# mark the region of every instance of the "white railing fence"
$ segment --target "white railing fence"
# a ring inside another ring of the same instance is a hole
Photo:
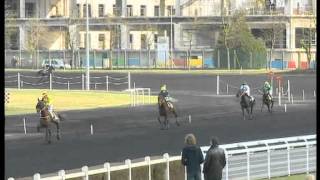
[[[221,145],[220,147],[225,150],[226,158],[226,166],[223,171],[223,180],[234,179],[256,179],[269,178],[279,176],[288,176],[294,174],[316,172],[316,135],[308,135],[306,136],[302,136],[263,140],[237,143]],[[151,165],[164,164],[165,168],[163,179],[169,180],[173,178],[170,175],[170,168],[178,168],[175,166],[169,164],[177,161],[180,165],[181,156],[176,156],[170,157],[167,153],[161,158],[152,160],[149,156],[145,157],[144,161],[134,162],[133,164],[131,160],[126,160],[124,164],[111,166],[109,162],[104,163],[103,168],[88,168],[87,166],[83,166],[79,172],[68,173],[64,170],[60,170],[56,175],[45,175],[41,176],[38,172],[33,177],[34,180],[62,180],[76,178],[82,178],[85,180],[89,180],[92,175],[104,174],[105,179],[111,180],[110,176],[111,172],[123,170],[127,170],[129,180],[132,178],[131,168],[142,167],[148,167],[148,173],[143,177],[148,177],[148,180],[152,180],[151,171]],[[209,146],[201,146],[204,156],[205,156]],[[185,167],[183,172],[178,176],[186,178]],[[12,177],[7,180],[15,180]]]
[[[24,75],[18,72],[17,75],[9,76],[5,76],[5,85],[12,87],[16,87],[19,89],[23,89],[24,86],[29,85],[33,87],[46,87],[51,90],[57,85],[64,86],[65,89],[69,90],[76,85],[81,86],[82,90],[85,90],[85,81],[86,77],[84,73],[83,75],[72,77],[63,77],[55,75],[51,75],[51,73],[48,77],[34,76]],[[91,89],[96,90],[100,85],[100,89],[104,89],[108,92],[111,87],[127,85],[123,87],[124,89],[127,86],[129,90],[131,86],[131,75],[129,71],[128,74],[122,77],[116,77],[108,75],[102,76],[90,76],[90,83]]]
[[[316,135],[310,135],[306,136],[302,136],[274,139],[237,143],[223,145],[219,146],[225,150],[227,164],[223,172],[223,179],[227,180],[230,179],[256,179],[269,178],[277,176],[283,176],[302,173],[308,173],[316,171]],[[210,146],[200,147],[205,155],[209,147]]]

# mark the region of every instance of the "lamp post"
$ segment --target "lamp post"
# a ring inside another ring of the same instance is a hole
[[[90,67],[89,64],[89,26],[88,9],[88,0],[86,0],[86,90],[90,90],[90,84],[89,67]]]

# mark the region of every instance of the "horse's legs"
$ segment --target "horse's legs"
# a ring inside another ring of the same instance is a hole
[[[243,115],[243,120],[245,120],[244,108],[242,107],[241,106]]]
[[[174,108],[173,111],[172,111],[175,116],[176,121],[176,125],[179,126],[180,124],[178,121],[178,117],[177,119],[178,116]]]
[[[165,117],[165,123],[166,127],[164,128],[169,129],[169,121],[167,115]]]
[[[50,144],[51,142],[51,129],[49,127],[47,128],[49,137],[48,143]]]
[[[163,130],[164,128],[164,124],[165,122],[162,123],[161,120],[161,116],[158,116],[158,120],[160,124],[160,129]]]
[[[249,114],[249,119],[251,119],[251,115],[249,111],[249,107],[247,108],[246,109],[248,116]]]
[[[59,123],[55,121],[54,123],[55,123],[57,130],[57,134],[56,137],[57,135],[57,140],[60,140],[60,124]]]
[[[261,107],[261,113],[264,105],[264,102],[262,102]]]

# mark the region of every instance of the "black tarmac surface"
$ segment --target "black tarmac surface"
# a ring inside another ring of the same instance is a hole
[[[56,172],[62,169],[77,169],[85,165],[90,166],[100,165],[106,162],[122,162],[126,159],[141,158],[145,156],[161,156],[165,153],[172,155],[179,155],[184,145],[184,136],[188,133],[194,133],[197,138],[198,145],[203,146],[209,145],[209,138],[214,135],[218,137],[222,144],[254,140],[316,134],[316,99],[313,95],[313,91],[316,90],[316,74],[291,74],[283,75],[284,81],[290,80],[291,90],[294,96],[294,104],[288,103],[286,97],[282,98],[282,103],[287,103],[287,112],[284,112],[284,106],[279,106],[276,100],[273,113],[269,114],[265,108],[260,113],[261,97],[256,90],[261,86],[267,75],[238,75],[220,76],[220,96],[216,96],[216,75],[184,75],[138,74],[132,73],[132,85],[135,81],[135,86],[150,88],[154,94],[158,92],[159,84],[167,83],[167,88],[173,97],[177,100],[176,104],[182,125],[177,127],[171,118],[170,130],[161,130],[157,118],[158,113],[156,105],[148,106],[109,108],[63,112],[67,119],[61,123],[62,140],[58,141],[54,139],[52,144],[48,145],[44,140],[44,130],[40,133],[35,132],[38,119],[36,114],[26,115],[27,121],[27,135],[24,134],[22,116],[7,116],[5,120],[5,177],[20,177],[31,176],[36,173],[44,174]],[[236,89],[242,81],[247,81],[252,89],[252,94],[258,99],[255,107],[253,120],[243,120],[238,99],[234,96]],[[104,76],[123,77],[127,74],[98,74],[91,73],[92,77]],[[56,73],[56,76],[66,77],[81,76],[81,74],[68,74]],[[54,88],[66,88],[66,85],[56,84]],[[114,89],[123,90],[127,88],[125,84]],[[90,124],[92,124],[94,135],[90,134]],[[24,73],[22,75],[35,76],[35,73]],[[302,101],[302,89],[305,93],[305,101]],[[7,83],[5,87],[12,87],[17,85]],[[6,73],[6,77],[14,75],[17,73]],[[186,119],[191,114],[191,123]],[[226,90],[226,84],[228,84],[228,96]],[[75,88],[82,89],[80,84]],[[101,85],[101,89],[105,89],[105,85]],[[35,78],[24,79],[30,81]]]

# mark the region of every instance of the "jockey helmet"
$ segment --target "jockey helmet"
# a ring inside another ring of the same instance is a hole
[[[166,85],[164,83],[160,88],[161,91],[166,91]]]
[[[42,93],[43,96],[46,96],[47,94],[46,90],[45,92],[44,90]]]
[[[264,84],[265,86],[270,84],[269,83],[268,81],[267,81],[266,80]]]

